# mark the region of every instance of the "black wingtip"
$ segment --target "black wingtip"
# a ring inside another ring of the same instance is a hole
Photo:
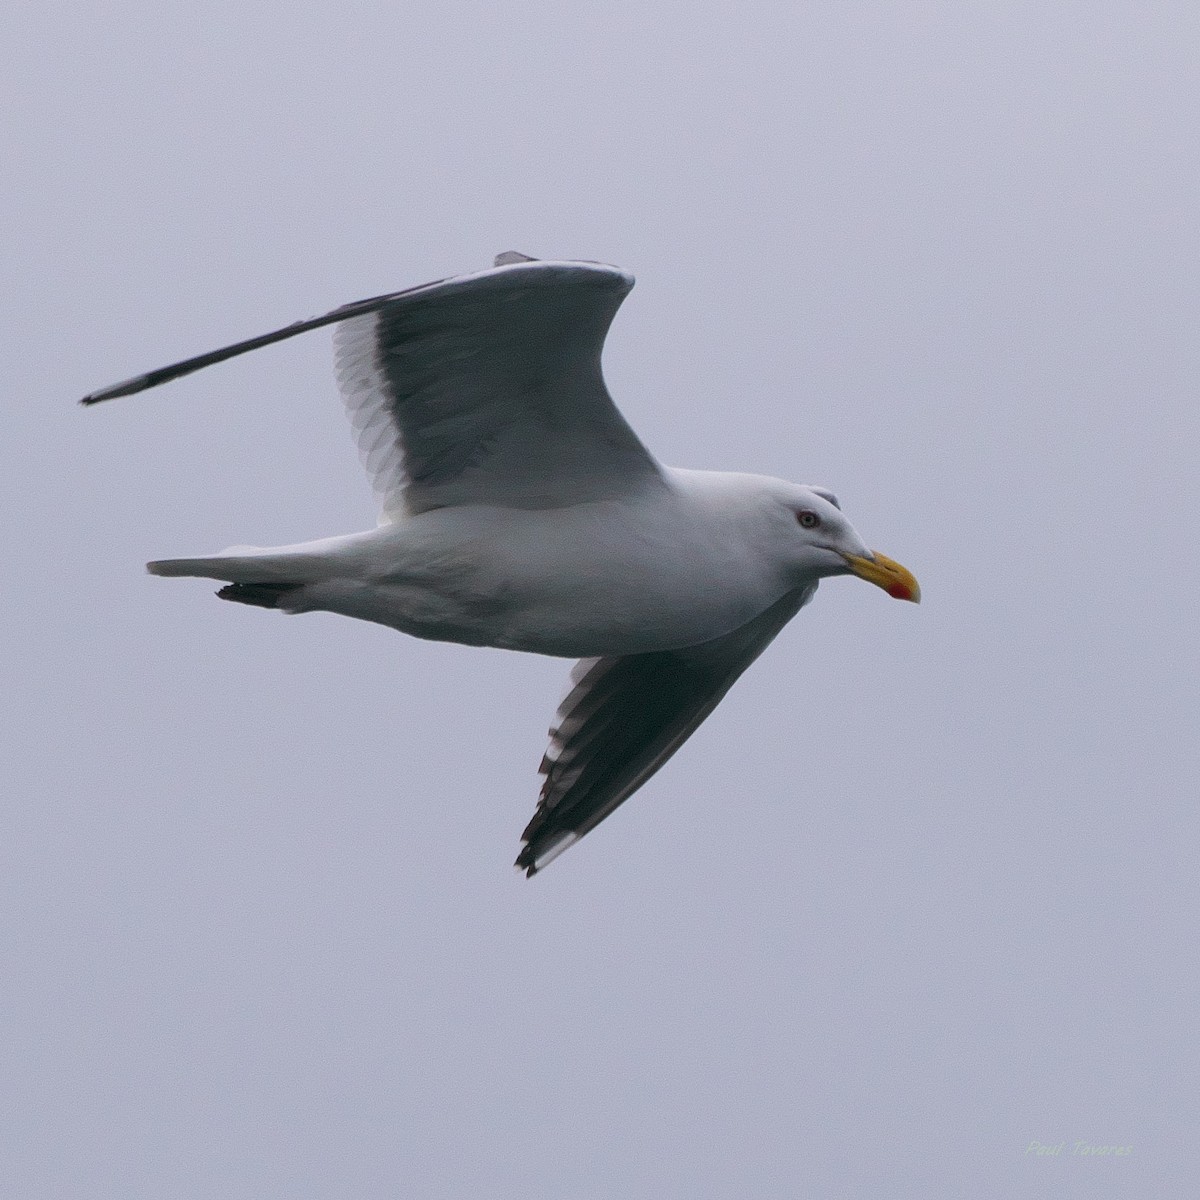
[[[244,604],[267,608],[280,608],[283,600],[304,585],[292,583],[249,583],[235,582],[224,586],[215,593],[219,598]]]
[[[85,395],[79,402],[82,406],[87,407],[112,399],[136,393],[154,385],[157,372],[135,377]]]
[[[496,255],[494,262],[494,267],[498,267],[538,261],[537,259],[519,252],[509,250]]]

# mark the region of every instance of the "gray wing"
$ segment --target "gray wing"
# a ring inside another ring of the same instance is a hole
[[[593,828],[643,785],[675,752],[713,710],[739,677],[815,592],[816,583],[788,594],[746,625],[716,640],[680,650],[619,657],[581,660],[571,672],[572,687],[560,707],[540,771],[545,777],[537,809],[522,836],[524,844],[515,864],[531,876]]]
[[[436,284],[340,325],[335,334],[338,380],[357,434],[360,450],[388,517],[445,506],[483,503],[529,508],[555,507],[620,494],[643,482],[662,480],[657,466],[611,401],[600,371],[601,348],[611,320],[634,281],[616,268],[588,263],[519,261],[503,255],[503,266]]]
[[[84,397],[85,405],[145,390],[213,364],[324,325],[336,324],[337,375],[366,464],[388,517],[452,505],[489,503],[520,507],[552,507],[620,494],[641,486],[662,483],[659,468],[613,404],[603,382],[599,359],[609,324],[634,279],[616,268],[594,263],[537,261],[511,253],[501,255],[495,268],[345,305],[332,312],[141,375]]]

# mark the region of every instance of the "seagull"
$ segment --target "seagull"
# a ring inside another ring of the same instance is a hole
[[[540,768],[543,786],[515,865],[531,877],[611,814],[671,757],[828,576],[855,574],[899,599],[919,602],[919,584],[906,568],[866,546],[829,490],[758,475],[679,469],[659,464],[623,418],[602,380],[601,351],[610,323],[635,280],[622,269],[596,262],[537,260],[512,251],[497,256],[493,267],[353,303],[91,393],[84,406],[136,393],[318,327],[333,325],[337,381],[380,506],[379,525],[366,532],[271,548],[236,546],[216,555],[149,562],[150,574],[218,579],[220,599],[292,613],[327,611],[378,623],[417,637],[577,659]]]

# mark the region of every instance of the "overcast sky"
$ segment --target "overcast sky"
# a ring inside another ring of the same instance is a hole
[[[1197,518],[1200,22],[1194,3],[598,3],[151,4],[20,5],[6,15],[0,84],[3,585],[0,1192],[21,1198],[750,1197],[1183,1196],[1197,1177]],[[926,599],[915,609],[853,579],[831,580],[668,767],[613,817],[532,882],[510,866],[537,795],[536,769],[569,663],[423,642],[325,613],[294,618],[215,601],[208,582],[148,578],[144,560],[362,530],[376,515],[335,391],[326,330],[91,412],[73,402],[94,387],[354,299],[481,267],[504,249],[615,262],[640,277],[610,335],[605,370],[617,402],[658,457],[674,465],[759,471],[832,487],[863,537],[916,571]],[[1131,1147],[1121,1156],[1085,1157],[1076,1145]]]

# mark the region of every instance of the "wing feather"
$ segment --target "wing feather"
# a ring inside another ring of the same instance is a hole
[[[594,263],[538,261],[507,251],[490,270],[443,280],[345,305],[330,312],[166,366],[89,394],[82,402],[89,405],[151,388],[217,363],[325,325],[335,325],[337,377],[364,461],[381,499],[385,519],[452,505],[491,504],[531,508],[569,505],[662,484],[661,470],[611,401],[601,374],[600,356],[609,325],[634,279],[615,267]]]
[[[571,674],[571,686],[557,713],[548,748],[539,769],[544,779],[537,810],[522,836],[524,844],[515,864],[530,876],[598,824],[646,782],[666,762],[708,716],[740,676],[816,591],[816,584],[788,594],[754,620],[724,637],[682,650],[617,657],[579,660]]]
[[[493,270],[439,283],[342,324],[335,333],[338,382],[386,518],[454,504],[491,503],[517,507],[553,507],[612,495],[660,478],[658,467],[614,406],[601,378],[600,355],[607,328],[633,280],[618,269],[595,264],[532,261],[519,256],[501,256],[505,261]]]

